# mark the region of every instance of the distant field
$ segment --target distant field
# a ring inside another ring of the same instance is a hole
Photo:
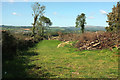
[[[35,46],[24,52],[18,52],[22,54],[20,55],[14,60],[10,62],[11,61],[6,61],[3,65],[3,76],[6,77],[21,77],[40,78],[79,78],[114,78],[118,77],[118,58],[117,56],[113,56],[115,55],[114,51],[111,51],[107,49],[101,50],[89,50],[77,51],[77,49],[72,47],[67,46],[59,48],[57,48],[57,45],[62,42],[56,40],[44,40],[40,42]],[[9,67],[12,66],[14,67]]]
[[[59,32],[72,33],[80,33],[80,28],[76,28],[72,26],[73,27],[50,27],[47,29],[49,33],[50,32],[58,32],[61,31]],[[9,30],[17,32],[25,32],[26,30],[24,29],[30,29],[31,31],[32,27],[33,26],[2,26],[2,30]],[[98,31],[105,31],[105,27],[97,26],[86,26],[85,29],[85,31],[93,31],[91,32]],[[29,32],[31,32],[30,30]]]

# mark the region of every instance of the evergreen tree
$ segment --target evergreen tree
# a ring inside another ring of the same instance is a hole
[[[112,12],[111,12],[107,15],[108,19],[108,21],[105,21],[108,23],[109,27],[106,27],[106,30],[109,31],[115,31],[120,30],[120,2],[117,2],[117,6],[115,6],[112,8]]]

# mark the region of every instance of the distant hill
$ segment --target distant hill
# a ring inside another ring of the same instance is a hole
[[[56,31],[67,32],[71,32],[80,31],[80,28],[75,28],[74,26],[64,27],[54,27],[56,26],[48,28],[52,31]],[[105,27],[101,26],[85,26],[85,31],[105,31]],[[32,28],[32,26],[12,26],[4,25],[0,25],[0,27],[5,28]]]
[[[6,25],[0,25],[0,27],[7,28],[31,28],[33,26],[18,26]]]
[[[90,31],[105,31],[105,27],[101,26],[87,26],[86,25],[85,30]]]
[[[80,29],[81,28],[76,28],[73,26],[69,26],[71,27],[49,27],[52,29],[59,31],[59,30],[64,31],[64,30],[71,31],[79,31]],[[85,26],[85,31],[105,31],[105,27],[101,26]]]

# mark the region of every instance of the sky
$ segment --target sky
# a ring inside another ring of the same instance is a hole
[[[106,28],[107,24],[106,22],[107,20],[107,14],[112,11],[113,5],[115,5],[118,3],[114,2],[38,2],[42,5],[46,6],[45,12],[45,16],[49,18],[52,22],[53,24],[52,26],[66,27],[71,26],[75,26],[76,17],[82,13],[85,13],[86,17],[86,21],[88,23],[85,25],[100,26],[105,26]],[[31,6],[35,3],[33,2],[2,2],[2,25],[6,25],[21,26],[29,26],[33,23],[33,19],[34,19],[32,15],[33,11]]]

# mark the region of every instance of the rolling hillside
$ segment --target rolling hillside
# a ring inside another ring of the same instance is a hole
[[[55,27],[51,27],[47,30],[50,30],[52,32],[59,32],[57,31],[65,32],[69,32],[67,33],[74,32],[80,32],[80,28],[75,28],[74,26],[64,27],[57,27],[53,26]],[[25,29],[28,28],[32,28],[32,26],[11,26],[4,25],[0,26],[1,28],[2,26],[2,30],[15,30],[19,29],[19,30],[23,29],[23,31],[25,27]],[[105,31],[105,27],[99,26],[86,26],[85,29],[85,31],[93,31],[91,32],[98,31]]]

